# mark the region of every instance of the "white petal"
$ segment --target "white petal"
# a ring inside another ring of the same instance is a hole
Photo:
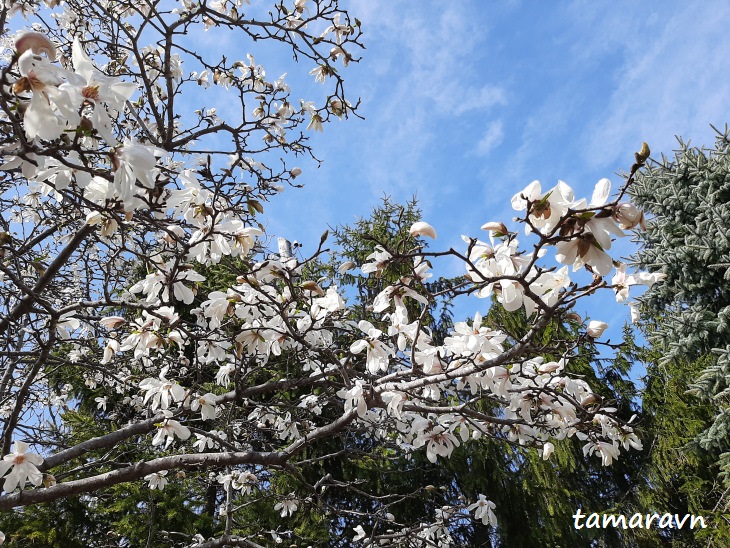
[[[609,179],[605,178],[599,180],[594,189],[592,196],[590,205],[593,207],[596,207],[604,205],[610,193],[611,184]]]
[[[430,224],[420,221],[413,224],[410,229],[409,232],[411,236],[427,236],[436,239],[436,231]]]

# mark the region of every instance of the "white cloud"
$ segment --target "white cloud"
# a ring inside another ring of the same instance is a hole
[[[730,35],[726,32],[730,21],[730,6],[713,2],[680,4],[678,9],[662,10],[662,17],[652,19],[653,24],[641,30],[645,36],[626,41],[624,63],[616,73],[617,82],[605,111],[596,115],[586,130],[585,158],[589,165],[609,165],[626,154],[626,148],[637,148],[642,141],[648,141],[657,157],[659,152],[668,153],[677,146],[675,135],[680,135],[698,145],[712,145],[713,133],[708,124],[721,125],[728,121],[727,99],[730,95],[730,58],[725,54],[730,48]]]
[[[458,3],[422,2],[415,11],[412,3],[401,0],[361,0],[353,2],[352,11],[361,21],[369,39],[365,60],[378,77],[376,84],[363,79],[368,91],[363,103],[363,112],[367,119],[367,129],[362,136],[362,158],[368,158],[368,180],[373,196],[380,196],[385,189],[400,199],[410,196],[417,190],[422,204],[425,208],[441,194],[449,191],[449,184],[443,181],[437,185],[423,186],[429,179],[429,164],[434,161],[434,152],[443,150],[449,144],[463,141],[466,155],[477,140],[482,139],[481,154],[501,139],[501,125],[490,123],[492,144],[483,139],[489,136],[462,132],[460,126],[477,113],[488,123],[494,107],[507,104],[508,92],[501,82],[490,79],[480,62],[491,30],[484,22],[488,20],[477,2]],[[481,9],[482,17],[473,16]]]
[[[492,150],[500,145],[504,138],[504,134],[503,125],[501,120],[497,120],[488,124],[487,128],[479,142],[477,144],[476,149],[476,153],[480,155],[488,155]]]

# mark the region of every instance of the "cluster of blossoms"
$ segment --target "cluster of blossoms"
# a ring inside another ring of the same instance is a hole
[[[271,168],[239,153],[249,135],[236,134],[235,147],[224,167],[202,154],[191,158],[188,149],[210,129],[235,133],[234,125],[218,119],[215,109],[198,110],[198,128],[186,132],[172,112],[170,93],[185,83],[255,94],[259,102],[251,114],[266,146],[301,152],[303,141],[288,144],[290,129],[307,122],[316,131],[329,116],[345,117],[354,108],[341,94],[328,96],[322,109],[303,99],[295,109],[283,76],[272,82],[251,54],[244,62],[210,64],[186,77],[182,67],[186,59],[157,44],[139,48],[129,65],[112,58],[104,71],[95,66],[79,33],[66,46],[71,58],[58,59],[57,45],[35,29],[17,35],[4,86],[18,106],[3,116],[22,127],[23,135],[3,148],[3,172],[25,178],[28,191],[16,222],[37,223],[61,213],[70,217],[50,231],[72,230],[59,238],[61,262],[88,261],[102,269],[81,289],[82,268],[67,266],[69,285],[56,284],[54,299],[39,299],[48,317],[16,332],[18,349],[31,328],[48,329],[49,349],[57,340],[70,347],[69,362],[84,367],[85,388],[97,416],[123,421],[114,440],[139,436],[157,456],[174,455],[188,467],[205,462],[209,452],[227,458],[215,480],[231,496],[247,497],[272,489],[264,468],[295,469],[298,455],[321,439],[351,430],[409,455],[421,449],[432,464],[450,457],[458,446],[486,436],[538,450],[548,460],[557,440],[575,437],[583,442],[584,451],[609,466],[623,450],[642,448],[631,425],[619,420],[583,380],[569,374],[574,345],[559,359],[547,360],[531,346],[533,336],[563,308],[597,289],[615,265],[608,253],[613,238],[643,223],[642,213],[628,203],[608,202],[610,182],[600,180],[590,201],[574,199],[572,189],[562,182],[544,193],[537,181],[512,198],[513,209],[523,212],[527,234],[539,238],[531,253],[521,249],[515,233],[500,222],[485,223],[490,242],[464,236],[466,250],[440,253],[462,259],[468,281],[454,295],[493,296],[507,312],[524,308],[533,328],[522,340],[511,340],[506,332],[487,326],[481,313],[455,325],[439,344],[423,319],[436,303],[426,281],[432,277],[430,260],[440,255],[426,251],[420,238],[436,238],[436,229],[420,220],[409,231],[419,246],[407,254],[379,243],[360,267],[362,276],[380,280],[396,263],[408,272],[377,292],[365,317],[356,317],[336,279],[358,266],[348,260],[330,277],[311,274],[327,235],[312,258],[300,259],[285,250],[266,256],[266,233],[255,217],[264,211],[261,201],[301,174],[299,167],[273,174]],[[340,78],[331,63],[353,61],[348,49],[360,30],[344,14],[332,13],[310,46],[327,45],[309,74],[322,84]],[[25,302],[44,292],[61,267],[34,261],[32,271],[2,266],[0,283],[30,296],[8,300],[14,307],[0,321],[0,335],[32,309]],[[440,507],[433,523],[416,525],[413,543],[448,545],[450,522],[466,511],[485,524],[496,525],[495,505],[483,495],[471,505]],[[0,464],[7,501],[15,489],[44,484],[44,460],[18,440]],[[246,1],[223,0],[207,3],[184,1],[168,15],[187,25],[199,17],[206,29],[242,22]],[[307,0],[296,0],[274,27],[285,42],[301,39],[311,19]],[[611,283],[619,301],[627,301],[629,286],[659,282],[661,274],[630,273],[620,264]],[[1,411],[11,419],[3,433],[7,445],[23,411],[21,374],[8,391],[19,403]],[[312,500],[288,491],[271,499],[281,518],[288,518]],[[137,476],[157,491],[185,475],[170,475],[158,463],[153,473]],[[70,406],[81,390],[65,386],[49,405],[49,410]],[[108,7],[121,18],[152,14],[148,5],[135,11],[115,2]],[[207,274],[218,264],[234,264],[237,272],[221,281]],[[593,273],[593,280],[584,288],[570,278],[569,266]],[[582,332],[591,339],[599,338],[607,326],[594,320]],[[47,457],[51,468],[83,453],[87,449]],[[547,268],[540,262],[551,245],[560,267]],[[39,386],[50,385],[43,373],[20,370]],[[80,30],[80,21],[61,18],[60,28]],[[376,539],[359,526],[354,540]],[[118,74],[144,74],[129,84]],[[489,414],[478,403],[486,401],[499,411]],[[228,504],[221,507],[220,519],[230,519]],[[0,238],[2,253],[12,248]],[[146,101],[131,102],[138,91]]]

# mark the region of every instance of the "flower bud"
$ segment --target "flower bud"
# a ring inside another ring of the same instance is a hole
[[[563,317],[567,321],[582,323],[583,321],[582,317],[578,313],[574,312],[570,312]]]
[[[481,226],[481,230],[487,230],[491,232],[494,232],[497,237],[502,236],[508,234],[508,230],[504,223],[500,222],[488,222]]]
[[[353,269],[357,266],[356,265],[353,261],[344,261],[338,268],[338,272],[341,273],[341,274]]]
[[[552,373],[562,368],[564,366],[560,363],[555,361],[543,364],[538,367],[538,372],[542,374],[547,374]]]
[[[642,142],[642,146],[639,152],[635,153],[635,156],[637,163],[644,163],[649,157],[651,153],[649,146],[646,142]]]
[[[614,209],[613,216],[614,220],[619,223],[619,227],[622,229],[631,229],[639,225],[642,230],[646,230],[646,226],[643,212],[634,205],[630,203],[621,203]]]
[[[119,327],[125,324],[126,322],[125,318],[118,316],[109,316],[99,320],[100,325],[101,325],[108,329],[114,329]]]
[[[311,281],[306,281],[301,284],[301,287],[306,290],[313,292],[320,296],[326,296],[324,291],[316,282],[309,280]]]

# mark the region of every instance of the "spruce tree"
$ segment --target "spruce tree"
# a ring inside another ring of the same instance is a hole
[[[644,316],[652,319],[645,327],[645,332],[658,355],[655,367],[649,369],[650,379],[662,375],[665,392],[668,386],[681,391],[689,389],[690,395],[676,394],[668,399],[658,394],[657,383],[648,383],[646,401],[655,413],[666,413],[670,407],[659,405],[662,401],[672,403],[676,409],[697,405],[692,424],[684,434],[675,431],[678,440],[684,438],[683,457],[702,467],[710,466],[710,474],[723,481],[724,487],[708,486],[703,502],[704,509],[720,513],[728,509],[730,480],[730,158],[730,133],[726,127],[724,132],[718,132],[714,148],[710,150],[691,146],[681,140],[673,158],[663,157],[637,174],[636,182],[629,190],[633,200],[649,217],[647,230],[640,235],[642,247],[634,259],[638,266],[651,272],[663,272],[667,277],[640,299]],[[698,371],[690,381],[680,372],[688,368]],[[669,478],[669,484],[682,485],[686,478],[674,478]],[[696,423],[706,413],[710,414],[701,429]],[[699,431],[694,439],[687,441],[685,433]],[[684,495],[693,490],[685,486]],[[676,416],[679,422],[686,417]]]

